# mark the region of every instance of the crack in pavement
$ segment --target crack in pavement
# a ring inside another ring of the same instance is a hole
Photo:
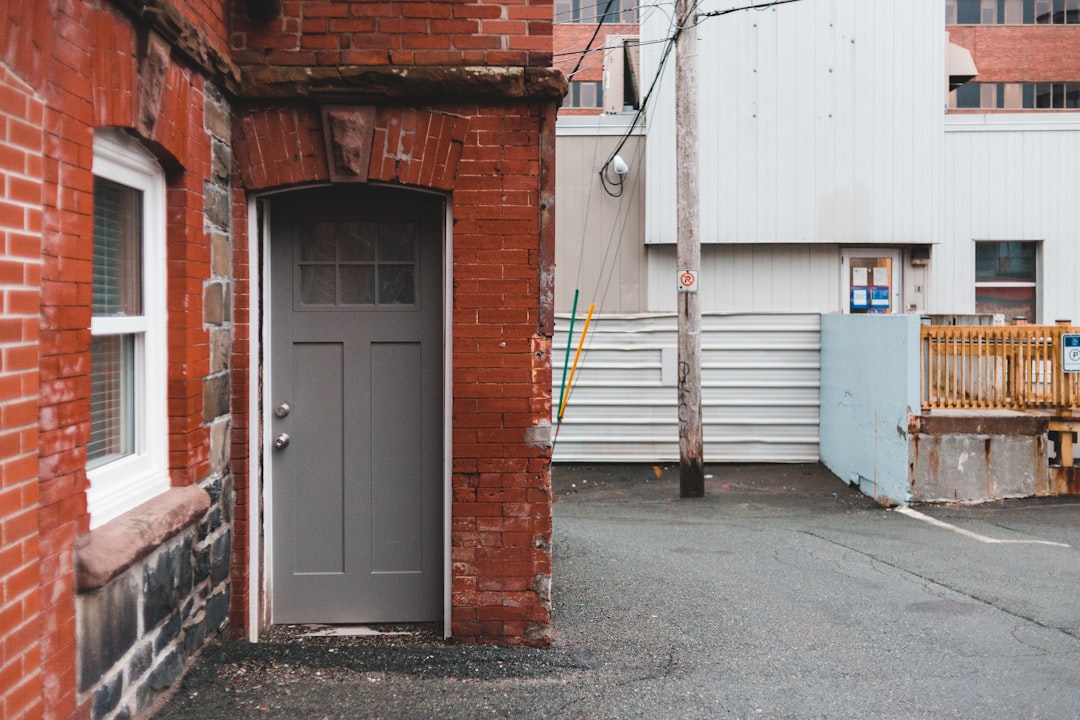
[[[917,578],[929,587],[939,587],[961,596],[965,597],[997,610],[1010,616],[1052,632],[1060,633],[1075,641],[1079,639],[1067,629],[1048,625],[1035,618],[1024,615],[1009,608],[995,604],[992,600],[981,597],[959,587],[952,586],[944,582],[919,573],[861,549],[824,536],[809,530],[800,530],[805,534],[868,558],[873,561],[895,569],[906,575]]]

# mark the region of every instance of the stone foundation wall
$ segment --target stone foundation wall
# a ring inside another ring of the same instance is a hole
[[[81,588],[76,600],[78,652],[78,687],[81,695],[90,697],[89,709],[92,720],[130,717],[148,711],[178,680],[185,668],[211,637],[221,634],[227,624],[230,596],[229,567],[233,498],[232,482],[228,477],[206,482],[201,488],[202,497],[187,492],[189,502],[161,502],[162,516],[135,512],[122,519],[115,540],[129,547],[132,543],[123,533],[133,531],[149,541],[149,554],[124,568],[101,568],[118,554],[106,548],[85,547],[79,551],[77,573]],[[154,523],[169,515],[185,514],[182,528],[162,543],[156,542]],[[98,587],[81,587],[96,584],[113,572],[117,573]],[[197,517],[188,519],[192,511],[200,511]]]

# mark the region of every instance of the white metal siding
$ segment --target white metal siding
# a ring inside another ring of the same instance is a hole
[[[702,318],[702,385],[704,448],[706,462],[814,462],[818,457],[820,315],[722,315],[708,314]],[[677,328],[675,315],[594,316],[554,449],[555,462],[670,462],[679,458],[676,385],[677,371]],[[569,321],[568,314],[557,317],[554,351],[554,395],[559,394]],[[580,336],[584,315],[580,310],[570,355],[571,363]]]
[[[949,117],[945,134],[947,192],[944,199],[947,221],[943,230],[944,242],[934,248],[930,266],[933,313],[974,313],[975,240],[1041,241],[1040,306],[1038,321],[1051,322],[1062,317],[1080,323],[1080,293],[1076,292],[1080,273],[1080,171],[1076,170],[1080,151],[1080,114],[1055,114],[1051,119],[1043,115],[966,115]]]
[[[825,313],[841,311],[840,250],[835,246],[811,244],[797,245],[767,245],[707,245],[702,247],[699,281],[702,311],[733,313]],[[649,246],[649,309],[658,312],[674,312],[677,305],[675,246]]]
[[[698,28],[701,203],[700,234],[703,243],[782,243],[903,244],[932,242],[940,208],[945,36],[940,3],[905,0],[834,0],[797,3],[703,19]],[[646,214],[647,242],[674,242],[674,178],[675,174],[672,72],[667,72],[661,96],[651,106],[648,153],[650,168]],[[669,33],[665,19],[652,15],[641,31],[646,43]],[[662,45],[656,44],[644,56],[646,78],[651,77]],[[700,12],[737,6],[732,0],[705,0]]]
[[[570,313],[575,289],[581,290],[581,296],[597,303],[599,313],[632,313],[646,310],[646,266],[643,225],[644,219],[645,156],[643,136],[630,137],[620,152],[630,168],[625,178],[622,197],[613,198],[602,189],[598,172],[622,136],[609,134],[613,130],[624,131],[622,126],[610,127],[610,118],[601,116],[609,125],[589,128],[582,119],[578,125],[560,124],[556,141],[556,307],[561,311]]]

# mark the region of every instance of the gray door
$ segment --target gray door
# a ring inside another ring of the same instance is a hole
[[[424,621],[442,618],[442,273],[443,201],[435,196],[361,186],[301,190],[273,198],[270,204],[271,284],[271,406],[264,417],[271,429],[273,532],[272,616],[275,623]]]

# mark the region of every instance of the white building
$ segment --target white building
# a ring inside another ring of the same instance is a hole
[[[706,0],[697,11],[702,266],[699,281],[703,311],[703,386],[706,461],[817,460],[817,330],[821,313],[876,312],[965,315],[998,312],[1046,324],[1062,317],[1080,322],[1080,298],[1074,289],[1080,273],[1080,113],[1064,110],[949,113],[946,3],[929,0],[808,0],[709,18],[708,13],[747,4],[729,0]],[[559,120],[557,302],[564,334],[574,288],[582,289],[578,318],[591,301],[599,303],[556,446],[555,460],[669,460],[677,457],[675,390],[675,180],[674,55],[647,104],[645,128],[619,151],[630,166],[621,198],[605,195],[597,174],[620,138],[610,128],[631,114]],[[641,8],[641,91],[644,95],[673,33],[670,5]]]

